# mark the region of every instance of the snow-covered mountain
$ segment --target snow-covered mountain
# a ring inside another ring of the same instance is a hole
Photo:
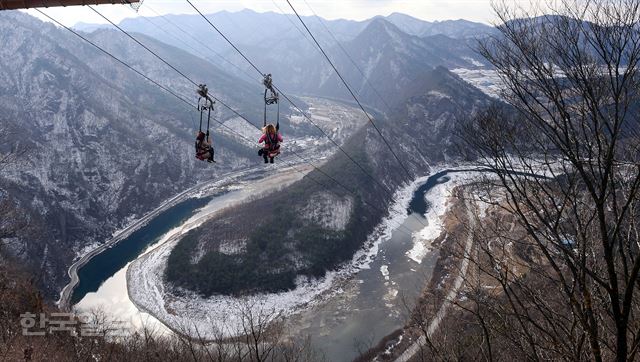
[[[142,215],[161,202],[201,180],[213,178],[220,173],[246,166],[254,157],[254,151],[230,137],[215,138],[221,162],[214,168],[195,161],[192,148],[198,112],[137,75],[67,31],[18,12],[1,12],[0,19],[0,120],[4,129],[13,131],[2,135],[2,143],[22,146],[26,151],[19,164],[3,171],[0,180],[1,194],[20,208],[33,226],[15,249],[24,249],[25,260],[46,283],[40,283],[52,296],[66,279],[66,268],[78,250],[108,236],[132,218]],[[145,43],[193,78],[209,84],[213,92],[230,104],[238,105],[251,119],[258,119],[261,111],[261,89],[236,78],[201,59],[147,37]],[[194,87],[170,69],[121,34],[114,31],[98,30],[88,37],[141,71],[194,103],[196,99]],[[224,119],[231,116],[220,110],[215,115]]]
[[[422,38],[407,34],[385,19],[377,18],[370,22],[368,26],[352,41],[345,43],[351,57],[365,75],[366,80],[360,73],[351,60],[342,52],[333,51],[334,62],[348,82],[366,103],[389,112],[386,106],[394,107],[399,102],[414,94],[419,87],[425,82],[424,78],[436,67],[443,66],[450,69],[457,68],[473,68],[484,65],[468,41],[449,38],[443,35],[439,35]],[[322,62],[310,72],[308,83],[301,88],[310,90],[317,83],[317,93],[349,99],[349,95],[340,81],[326,62]]]
[[[418,19],[402,13],[394,13],[386,17],[387,20],[395,25],[405,32],[412,35],[423,37],[437,35],[443,35],[448,37],[457,39],[470,38],[480,38],[495,33],[495,28],[485,24],[473,22],[464,19],[429,22]]]

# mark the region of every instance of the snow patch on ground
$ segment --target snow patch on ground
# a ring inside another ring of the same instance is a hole
[[[487,211],[491,205],[491,203],[484,200],[492,200],[491,195],[487,195],[478,191],[472,193],[473,198],[478,211],[477,212],[477,216],[480,220],[487,216]],[[503,198],[498,198],[499,200]],[[491,201],[494,202],[496,201]]]
[[[228,255],[233,255],[242,254],[246,252],[247,240],[237,241],[239,240],[234,240],[230,242],[222,242],[219,246],[218,251],[223,254]]]
[[[448,95],[444,94],[444,93],[433,90],[430,91],[426,94],[437,99],[450,99],[452,98]]]
[[[398,295],[399,291],[397,289],[393,288],[389,288],[383,297],[383,300],[385,300],[385,305],[387,308],[392,309],[396,306],[394,302],[394,301]]]
[[[409,258],[417,263],[421,263],[423,259],[431,249],[433,241],[441,235],[444,231],[443,217],[447,213],[450,206],[450,200],[454,188],[470,181],[475,177],[477,177],[477,173],[473,172],[452,172],[443,177],[450,178],[447,182],[438,184],[427,193],[426,198],[429,205],[427,212],[424,216],[427,220],[427,226],[422,229],[418,232],[413,234],[413,246],[406,254]]]
[[[95,242],[90,242],[87,244],[81,245],[80,247],[76,247],[74,254],[75,254],[74,261],[80,259],[81,257],[98,248],[101,244],[100,242],[94,241]]]
[[[298,125],[304,122],[305,121],[305,117],[301,115],[291,115],[289,118],[290,123],[296,125]]]
[[[318,192],[310,196],[307,205],[299,211],[305,219],[322,226],[327,229],[336,231],[340,231],[345,229],[351,217],[353,210],[353,197],[340,197],[328,192]]]
[[[389,276],[388,266],[387,265],[383,265],[380,267],[380,271],[383,276],[385,280],[389,280],[390,279]]]
[[[503,83],[495,70],[487,69],[475,69],[458,68],[450,70],[459,76],[464,80],[479,89],[486,94],[494,98],[500,98],[500,93],[503,87]]]

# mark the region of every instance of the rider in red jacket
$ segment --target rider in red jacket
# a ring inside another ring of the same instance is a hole
[[[211,140],[208,139],[205,141],[206,134],[201,131],[200,130],[196,138],[196,142],[195,146],[196,150],[196,158],[203,161],[206,160],[210,163],[214,162],[214,151],[212,145]]]
[[[264,159],[264,163],[274,163],[274,157],[280,153],[280,142],[283,142],[283,139],[274,125],[270,124],[263,129],[264,133],[257,142],[260,143],[264,142],[263,150],[262,148],[259,153]]]

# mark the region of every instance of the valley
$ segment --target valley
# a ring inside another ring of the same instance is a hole
[[[69,0],[39,8],[38,2],[0,1],[0,361],[252,361],[606,361],[637,361],[640,348],[640,132],[640,76],[640,0],[554,1],[447,2],[446,7],[427,1],[182,1],[84,2]]]
[[[128,332],[152,329],[165,336],[212,342],[222,340],[231,342],[247,336],[247,316],[260,319],[267,329],[283,324],[287,341],[307,336],[312,349],[336,361],[353,359],[401,327],[430,280],[439,259],[438,245],[455,187],[474,178],[455,147],[456,133],[466,125],[463,121],[491,103],[497,86],[484,78],[487,64],[469,48],[471,32],[490,32],[485,25],[462,22],[425,25],[398,14],[362,22],[331,23],[352,55],[332,44],[330,53],[364,105],[365,115],[330,67],[309,48],[304,38],[291,34],[286,45],[269,40],[270,30],[256,37],[243,37],[240,46],[289,93],[279,106],[279,122],[285,143],[275,165],[261,163],[255,151],[263,120],[260,81],[224,64],[242,62],[232,49],[223,50],[225,62],[164,38],[134,19],[122,24],[150,49],[142,49],[116,31],[98,25],[79,38],[21,13],[0,14],[5,33],[22,62],[13,61],[9,51],[0,52],[6,83],[0,90],[0,99],[41,97],[48,101],[44,117],[35,117],[35,124],[48,130],[43,144],[36,144],[31,134],[20,139],[36,145],[28,160],[33,169],[10,168],[0,185],[30,217],[41,220],[38,239],[23,238],[33,258],[26,264],[47,276],[39,280],[49,299],[58,298],[57,307],[81,314],[96,313],[123,323]],[[218,163],[209,166],[193,161],[192,138],[200,115],[190,107],[193,78],[206,83],[217,97],[211,129]],[[119,61],[133,64],[163,89],[152,88],[85,43],[90,42]],[[255,28],[275,15],[245,12],[228,15]],[[29,32],[40,34],[32,53],[19,46]],[[197,18],[188,16],[171,18],[188,29]],[[12,77],[24,63],[28,66],[25,80]],[[23,85],[29,77],[38,78],[38,88]],[[56,166],[36,163],[37,158],[54,160]],[[6,112],[20,113],[10,101]],[[269,107],[268,122],[274,122],[276,116]],[[17,128],[18,119],[7,123]]]

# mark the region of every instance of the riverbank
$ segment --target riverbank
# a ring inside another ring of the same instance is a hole
[[[362,354],[356,361],[409,361],[425,352],[427,341],[438,329],[459,296],[463,283],[466,279],[469,266],[469,257],[473,251],[474,232],[476,223],[481,222],[486,212],[488,205],[469,190],[469,184],[475,180],[472,176],[464,182],[457,185],[451,190],[451,195],[446,212],[442,214],[440,219],[443,227],[439,233],[433,233],[432,245],[440,251],[432,276],[421,290],[414,307],[407,311],[408,317],[404,326],[383,338],[381,343]]]
[[[442,253],[429,286],[424,292],[412,313],[411,324],[408,329],[398,337],[395,349],[403,352],[395,358],[395,362],[407,362],[419,353],[438,328],[450,308],[457,298],[466,276],[473,244],[473,233],[476,223],[476,217],[479,213],[479,208],[462,186],[455,190],[456,200],[445,220],[446,227],[444,232],[448,234],[447,240],[442,239],[441,243],[446,242],[447,251]],[[406,346],[397,348],[404,341]],[[391,349],[387,353],[391,354]]]
[[[84,254],[71,265],[67,271],[71,281],[60,291],[60,297],[56,304],[61,310],[70,310],[71,306],[71,300],[75,289],[79,283],[78,270],[87,264],[93,258],[107,249],[114,246],[145,225],[159,214],[176,205],[190,198],[198,198],[205,197],[216,189],[226,184],[232,183],[236,179],[256,171],[254,168],[249,170],[243,170],[231,173],[219,180],[214,180],[196,185],[168,199],[155,209],[141,218],[133,221],[129,225],[114,233],[113,237],[104,243]]]

